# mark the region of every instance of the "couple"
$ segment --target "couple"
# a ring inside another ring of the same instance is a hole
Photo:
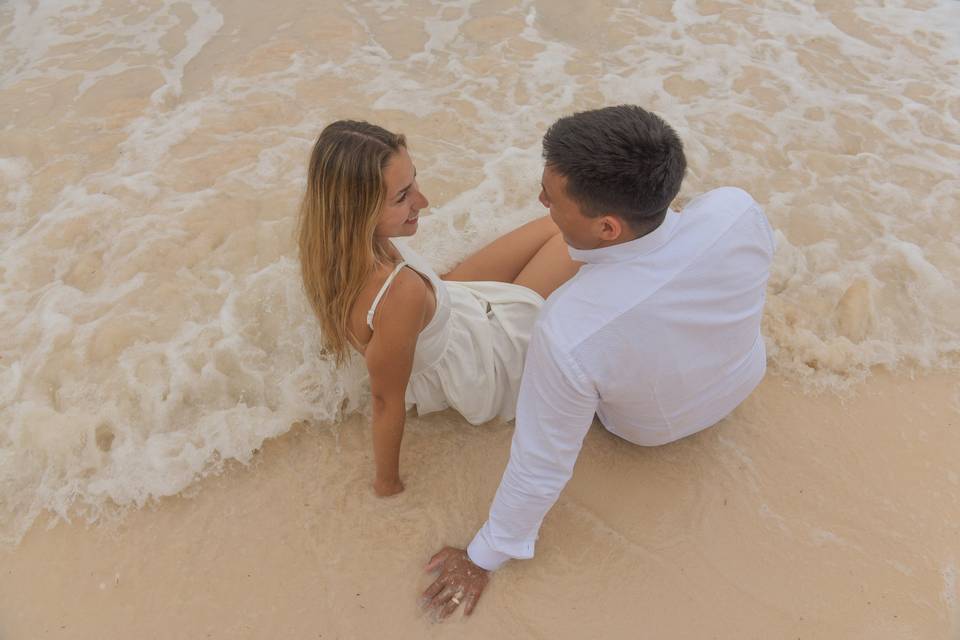
[[[466,550],[444,547],[426,566],[440,574],[424,594],[430,608],[445,618],[463,602],[470,615],[492,572],[509,559],[531,558],[541,522],[570,478],[584,438],[596,414],[606,430],[632,443],[650,447],[677,440],[715,424],[741,403],[763,378],[766,359],[760,324],[774,243],[765,215],[748,194],[736,188],[719,188],[694,199],[680,214],[668,208],[681,186],[687,163],[679,137],[663,119],[636,106],[623,105],[573,114],[554,123],[543,137],[544,168],[539,199],[550,214],[501,237],[441,277],[401,239],[416,233],[419,211],[429,204],[419,189],[404,137],[367,123],[340,120],[324,128],[313,150],[300,216],[299,245],[304,288],[321,325],[325,347],[342,363],[352,349],[363,355],[370,375],[376,495],[387,496],[404,491],[398,464],[406,410],[415,404],[420,414],[452,407],[475,425],[497,417],[516,420],[509,461],[486,521]]]

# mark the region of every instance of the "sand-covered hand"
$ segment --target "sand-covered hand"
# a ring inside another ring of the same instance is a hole
[[[421,596],[425,607],[440,619],[446,618],[463,603],[465,616],[471,614],[489,580],[489,572],[474,564],[469,558],[465,550],[449,547],[445,547],[434,555],[426,566],[427,572],[440,571],[439,575]]]

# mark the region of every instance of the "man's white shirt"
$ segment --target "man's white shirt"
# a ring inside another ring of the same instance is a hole
[[[633,241],[595,250],[570,249],[571,258],[585,263],[576,276],[548,297],[535,324],[524,367],[509,461],[486,522],[467,549],[473,563],[492,571],[511,558],[530,558],[543,519],[570,478],[584,438],[596,414],[607,431],[635,444],[653,446],[677,440],[715,424],[742,402],[757,385],[765,374],[766,356],[760,325],[774,243],[771,229],[759,205],[743,190],[726,186],[697,197],[680,213],[669,211],[658,229]]]

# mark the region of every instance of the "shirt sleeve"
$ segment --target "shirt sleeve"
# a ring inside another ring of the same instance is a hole
[[[538,324],[533,333],[528,351],[519,394],[515,426],[509,461],[491,507],[488,519],[468,547],[468,555],[475,564],[487,570],[494,570],[511,558],[524,559],[533,557],[535,542],[543,519],[570,478],[584,438],[592,422],[599,400],[597,390],[571,355],[563,350],[544,325]]]

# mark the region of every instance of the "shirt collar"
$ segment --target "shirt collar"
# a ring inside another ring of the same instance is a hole
[[[621,262],[650,253],[664,245],[673,234],[679,221],[679,213],[669,209],[663,221],[655,230],[634,240],[602,248],[585,250],[572,248],[568,245],[569,254],[573,260],[588,263],[605,264]]]

